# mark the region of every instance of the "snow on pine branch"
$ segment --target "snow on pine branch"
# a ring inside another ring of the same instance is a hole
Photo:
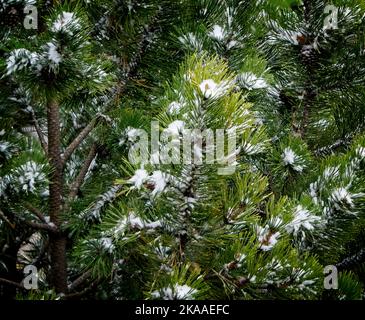
[[[261,77],[257,77],[254,73],[250,72],[244,72],[246,73],[239,74],[237,77],[237,81],[240,86],[249,90],[258,89],[264,89],[269,87],[269,86],[265,79]]]
[[[231,85],[228,81],[223,81],[217,84],[214,80],[210,79],[206,79],[208,80],[203,80],[199,86],[200,89],[206,99],[217,99],[225,95],[229,89]]]
[[[357,205],[360,199],[364,199],[365,195],[362,191],[362,189],[357,186],[356,182],[358,178],[358,172],[365,157],[365,148],[359,145],[354,151],[350,157],[343,162],[336,165],[331,165],[326,167],[316,181],[312,182],[309,187],[309,194],[314,204],[322,210],[322,218],[324,218],[326,223],[330,223],[335,222],[339,213],[349,217],[351,216],[356,217],[359,212]]]
[[[100,195],[98,200],[90,207],[82,212],[80,215],[80,218],[93,221],[100,221],[101,219],[101,214],[102,210],[116,198],[118,193],[122,188],[121,184],[120,185],[112,186],[108,191],[101,195]]]
[[[38,190],[43,196],[49,194],[46,188],[47,184],[46,165],[37,163],[33,161],[29,161],[25,163],[14,169],[6,176],[2,177],[1,182],[1,188],[3,192],[8,187],[16,191],[17,192],[34,193]]]
[[[190,32],[191,33],[188,33],[179,37],[178,38],[179,41],[188,49],[199,52],[202,51],[203,47],[203,43],[202,40],[198,39],[196,35]]]
[[[62,60],[62,57],[58,49],[57,45],[54,40],[53,42],[49,42],[41,48],[42,52],[41,53],[33,52],[23,48],[21,49],[16,49],[12,51],[6,61],[7,65],[7,75],[13,74],[26,68],[30,68],[34,70],[37,74],[45,67],[55,70],[59,65]]]
[[[21,70],[29,66],[30,65],[35,65],[38,61],[39,57],[37,53],[31,52],[29,50],[22,48],[18,49],[13,50],[9,56],[6,61],[7,75],[9,75]]]
[[[305,167],[304,160],[299,156],[289,147],[288,147],[284,149],[282,156],[282,160],[285,166],[291,167],[294,171],[301,172],[303,171]]]
[[[53,23],[51,29],[54,32],[62,32],[70,35],[71,36],[75,33],[73,32],[80,30],[81,26],[80,21],[80,19],[76,17],[75,13],[69,12],[61,12],[63,13],[59,14]]]
[[[285,230],[290,234],[292,234],[296,237],[300,236],[303,241],[305,238],[305,233],[312,231],[317,227],[321,226],[321,217],[315,215],[301,205],[298,205],[295,209],[293,219],[285,226]]]
[[[236,46],[237,46],[238,42],[237,41],[232,39],[232,34],[229,32],[223,27],[220,27],[222,26],[215,24],[217,25],[214,25],[212,30],[210,31],[208,35],[213,39],[219,42],[226,44],[227,49],[230,49]]]
[[[1,155],[6,159],[10,158],[13,153],[15,150],[15,146],[11,143],[7,141],[1,141],[0,139],[0,155]],[[0,132],[1,134],[1,130]]]
[[[257,226],[256,230],[257,232],[258,240],[260,244],[260,249],[264,251],[270,251],[275,245],[278,241],[278,239],[280,236],[280,232],[274,232],[267,226],[263,227],[259,226]]]
[[[152,198],[164,191],[166,186],[170,179],[169,175],[159,170],[154,171],[150,176],[147,171],[143,169],[137,169],[132,177],[127,181],[133,185],[131,189],[141,189],[144,184],[148,184],[151,189],[152,187],[152,194],[151,192]]]
[[[56,66],[61,62],[62,58],[60,54],[57,50],[57,46],[54,43],[50,42],[48,44],[47,42],[48,52],[48,60],[55,66]]]
[[[132,230],[142,230],[144,229],[149,230],[153,230],[159,228],[163,226],[163,222],[160,220],[152,221],[143,219],[140,217],[138,217],[134,211],[130,211],[128,215],[118,220],[115,226],[110,229],[107,233],[112,235],[115,238],[119,238],[124,235],[127,231]]]

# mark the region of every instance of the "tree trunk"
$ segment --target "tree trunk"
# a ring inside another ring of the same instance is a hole
[[[48,138],[48,152],[49,162],[52,169],[50,174],[49,195],[49,211],[50,221],[59,228],[61,224],[62,196],[63,185],[62,168],[62,161],[60,151],[60,144],[61,146],[60,135],[59,106],[55,99],[49,99],[47,106]],[[66,293],[67,289],[67,276],[66,253],[66,236],[60,232],[61,233],[54,234],[50,233],[51,278],[51,281],[57,293]]]

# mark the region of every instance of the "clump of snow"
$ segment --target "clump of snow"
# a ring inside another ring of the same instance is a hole
[[[56,228],[56,225],[52,222],[48,222],[48,225],[53,228]]]
[[[229,83],[228,85],[227,81],[222,81],[221,83],[217,84],[214,80],[210,79],[206,79],[208,80],[203,80],[199,86],[200,89],[206,99],[213,98],[217,99],[221,97],[226,94],[229,88]]]
[[[195,297],[194,296],[198,291],[195,289],[185,284],[184,285],[176,284],[172,287],[168,287],[152,292],[152,297],[156,299],[171,300],[191,300]]]
[[[99,242],[102,247],[105,251],[109,253],[113,253],[113,251],[115,247],[113,243],[111,238],[106,237],[102,237]]]
[[[129,182],[133,184],[134,184],[134,188],[140,189],[145,181],[147,181],[147,180],[149,176],[147,171],[143,169],[137,169],[135,173],[132,178],[129,179]]]
[[[279,232],[272,232],[271,228],[266,227],[264,228],[260,226],[257,226],[257,230],[258,240],[260,243],[260,248],[264,251],[270,251],[275,245],[278,241],[280,234]]]
[[[137,169],[133,177],[127,181],[133,184],[132,188],[141,189],[141,188],[145,182],[146,183],[153,189],[152,193],[151,193],[153,197],[162,192],[163,192],[166,186],[168,181],[168,175],[159,170],[155,171],[150,175],[149,175],[147,171],[143,169]]]
[[[193,298],[193,295],[197,293],[197,290],[190,287],[191,286],[186,285],[182,285],[176,284],[174,288],[176,299],[180,299],[178,300],[184,299],[188,300]]]
[[[294,164],[296,156],[293,150],[289,148],[285,148],[284,152],[282,156],[284,164],[286,165],[290,165]]]
[[[152,175],[149,179],[149,183],[150,182],[153,184],[154,188],[152,192],[152,196],[154,196],[158,194],[159,193],[163,192],[166,186],[167,182],[166,176],[162,171],[158,170],[159,171],[154,171]]]
[[[12,145],[9,142],[5,141],[0,141],[0,152],[4,154],[6,158],[7,157],[10,155],[9,149],[10,149]]]
[[[230,49],[238,45],[238,42],[234,40],[232,40],[228,42],[227,47],[229,49]]]
[[[291,148],[287,147],[288,148],[285,148],[282,155],[282,159],[285,166],[289,166],[293,168],[293,170],[297,171],[298,172],[302,172],[304,168],[305,167],[297,162],[301,162],[301,158],[297,155],[295,153]]]
[[[180,120],[175,120],[175,121],[169,124],[166,130],[171,134],[174,135],[178,135],[183,132],[185,126],[185,122]]]
[[[249,90],[256,89],[261,89],[268,88],[269,86],[265,80],[264,78],[258,77],[254,74],[251,72],[246,72],[241,74],[237,77],[237,79],[238,83],[243,87]]]
[[[54,66],[58,66],[62,59],[61,54],[58,52],[57,47],[54,43],[50,42],[48,44],[47,42],[48,52],[48,59],[51,63]]]
[[[312,214],[311,213],[311,212],[304,208],[300,205],[298,205],[295,210],[293,219],[285,228],[287,232],[294,235],[295,237],[299,232],[300,230],[304,229],[309,230],[313,230],[315,225],[321,220],[321,218]]]
[[[74,31],[81,29],[80,20],[76,17],[75,13],[69,12],[62,12],[56,19],[53,24],[51,28],[52,32],[63,32],[68,34],[72,36]]]
[[[145,132],[141,129],[139,129],[128,126],[124,131],[121,140],[120,138],[119,144],[120,146],[124,145],[127,141],[131,143],[135,143],[138,139],[139,136],[140,138],[143,134]]]
[[[225,42],[227,48],[230,49],[236,46],[238,43],[237,41],[230,39],[231,37],[225,28],[220,26],[221,25],[214,25],[212,30],[209,34],[209,35],[211,38],[221,42]]]
[[[130,127],[126,130],[128,139],[130,142],[135,142],[140,133],[140,129],[130,128]]]
[[[214,25],[213,28],[213,29],[209,34],[209,36],[219,41],[223,41],[226,38],[227,34],[225,30],[225,29],[218,25]]]

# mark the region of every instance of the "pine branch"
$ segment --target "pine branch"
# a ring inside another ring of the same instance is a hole
[[[64,211],[67,212],[69,208],[71,203],[77,195],[78,192],[85,179],[87,173],[91,164],[97,153],[97,147],[96,143],[93,143],[89,151],[87,158],[86,158],[82,167],[78,175],[74,181],[72,183],[70,187],[70,191],[68,197],[68,202],[65,204]]]
[[[343,138],[337,140],[333,143],[330,145],[323,147],[320,148],[315,151],[315,155],[318,156],[325,155],[329,154],[333,152],[338,148],[348,146],[351,142],[351,140],[354,134],[350,133],[352,134],[348,134]]]
[[[32,118],[35,128],[37,134],[42,147],[46,155],[48,154],[48,145],[46,141],[45,142],[45,138],[44,134],[41,129],[38,121],[36,117],[33,108],[31,114],[32,114]]]
[[[126,73],[125,79],[122,79],[118,84],[116,88],[114,101],[118,102],[121,96],[125,91],[127,82],[131,79],[135,77],[138,71],[139,66],[143,56],[147,49],[149,42],[150,35],[155,31],[157,22],[159,21],[159,18],[163,11],[162,5],[158,9],[155,15],[151,18],[150,23],[144,27],[144,31],[138,41],[137,45],[137,49],[131,60],[127,65],[125,69]]]
[[[85,282],[92,274],[91,270],[88,270],[80,276],[73,282],[69,285],[69,292],[72,292]]]
[[[37,216],[39,220],[46,224],[47,222],[44,216],[40,210],[32,206],[29,202],[25,202],[24,205],[24,207],[30,211],[32,213]]]
[[[37,267],[39,267],[39,265],[43,258],[45,254],[46,254],[49,247],[49,241],[50,240],[46,239],[42,247],[38,256],[34,259],[33,260],[31,264]]]
[[[8,224],[9,224],[12,229],[15,229],[15,224],[11,223],[11,222],[6,216],[2,210],[0,208],[0,218],[1,218]]]
[[[182,208],[181,206],[180,213],[181,217],[183,217],[181,222],[182,224],[182,229],[178,236],[179,240],[179,253],[181,260],[181,264],[185,259],[185,250],[187,245],[189,241],[188,228],[188,223],[192,212],[192,208],[190,206],[186,206],[186,203],[183,203]],[[183,199],[194,198],[194,186],[198,168],[194,165],[189,173],[188,172],[189,182],[185,186],[183,190],[179,190]]]
[[[29,221],[23,218],[18,217],[20,220],[30,227],[35,228],[33,229],[41,230],[53,233],[54,234],[58,234],[59,232],[58,228],[55,226],[45,223],[39,223],[31,221]]]
[[[14,286],[20,289],[24,289],[23,285],[19,283],[9,280],[2,278],[0,278],[0,283],[6,284],[9,285]]]
[[[70,191],[68,198],[71,201],[75,198],[80,187],[84,181],[85,178],[89,168],[91,164],[97,153],[97,147],[96,143],[93,143],[89,151],[87,158],[86,158],[82,167],[78,175],[73,183],[71,184]]]
[[[359,265],[365,262],[365,249],[361,249],[359,252],[354,255],[350,257],[346,258],[336,265],[337,269],[340,270],[347,270],[357,265]]]
[[[65,164],[72,154],[76,149],[85,139],[95,127],[99,116],[90,121],[90,122],[79,134],[70,144],[65,150],[62,158],[61,163],[61,164],[63,168]]]
[[[87,293],[94,289],[99,282],[99,280],[95,280],[90,286],[79,292],[77,292],[65,295],[63,298],[65,300],[75,299],[78,298],[78,299],[85,295]]]
[[[159,18],[163,11],[162,6],[159,6],[159,8],[151,19],[149,24],[144,28],[144,32],[142,34],[138,43],[136,52],[133,56],[127,67],[127,79],[131,78],[132,77],[136,74],[139,63],[141,61],[144,54],[147,49],[149,43],[150,35],[155,31]]]

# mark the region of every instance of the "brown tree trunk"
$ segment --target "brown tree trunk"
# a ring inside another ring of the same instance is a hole
[[[49,195],[49,211],[50,221],[59,228],[61,224],[62,200],[63,181],[62,168],[62,161],[60,151],[60,147],[61,143],[60,136],[59,105],[55,99],[49,99],[47,106],[48,138],[48,152],[49,162],[52,169],[50,174]],[[60,232],[55,234],[50,233],[51,278],[52,283],[57,293],[67,293],[67,276],[66,253],[66,236]]]

